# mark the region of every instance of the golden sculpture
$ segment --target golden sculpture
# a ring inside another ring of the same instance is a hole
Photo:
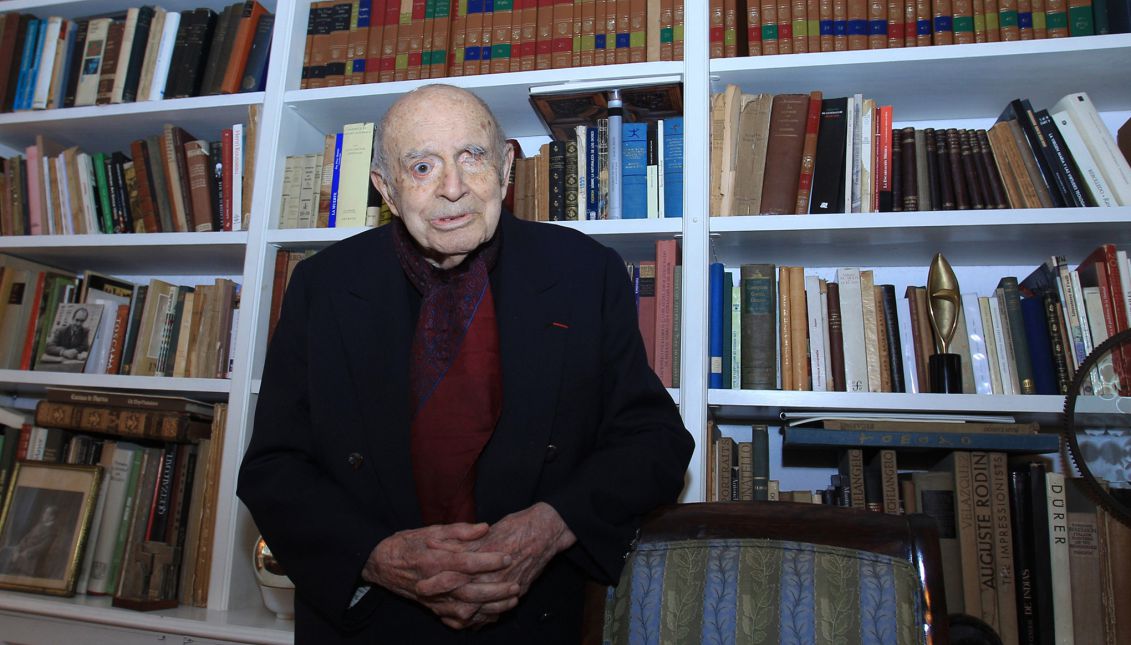
[[[936,253],[929,269],[927,284],[928,317],[935,334],[938,354],[948,354],[950,345],[956,330],[961,306],[961,299],[958,282],[951,266],[941,253]]]

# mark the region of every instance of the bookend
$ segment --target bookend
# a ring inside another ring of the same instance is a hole
[[[118,595],[113,596],[112,605],[115,607],[146,611],[178,607],[177,592],[178,563],[177,548],[164,542],[146,541],[133,554],[132,566],[127,566]]]

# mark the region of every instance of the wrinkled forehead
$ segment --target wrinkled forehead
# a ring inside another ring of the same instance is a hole
[[[418,95],[411,95],[393,107],[388,117],[387,132],[388,142],[402,149],[419,147],[427,143],[449,145],[473,143],[489,150],[496,135],[490,115],[474,99],[455,92],[432,91]]]

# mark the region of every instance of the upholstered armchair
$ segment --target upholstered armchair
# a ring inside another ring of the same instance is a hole
[[[584,643],[617,645],[764,644],[948,644],[948,630],[936,531],[933,522],[924,515],[893,515],[816,505],[780,502],[724,502],[675,505],[658,510],[646,520],[617,587],[591,587],[587,600]]]

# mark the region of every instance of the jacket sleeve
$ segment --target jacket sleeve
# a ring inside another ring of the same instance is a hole
[[[300,263],[295,269],[265,361],[251,439],[240,468],[237,493],[251,513],[262,535],[306,602],[333,624],[346,630],[369,615],[385,592],[368,594],[351,609],[351,602],[361,580],[360,573],[371,551],[391,531],[329,475],[318,459],[318,434],[311,417],[308,361],[312,281],[308,263]]]
[[[660,505],[675,502],[684,485],[684,477],[695,443],[683,423],[676,405],[649,365],[637,321],[635,298],[622,261],[614,251],[606,249],[601,294],[601,326],[599,348],[601,364],[599,424],[593,448],[572,474],[567,484],[543,499],[555,508],[579,540],[567,555],[594,577],[607,583],[616,583],[642,517]]]

